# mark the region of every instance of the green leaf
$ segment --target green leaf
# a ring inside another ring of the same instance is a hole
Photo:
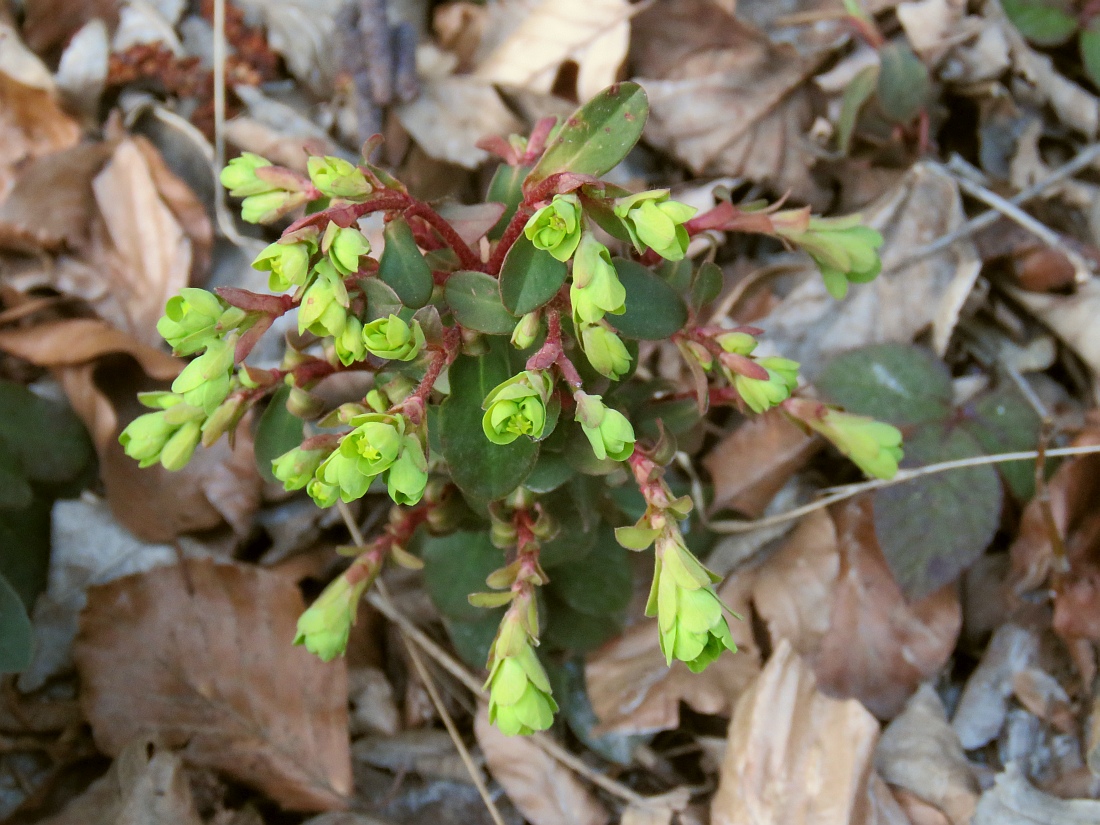
[[[303,420],[289,412],[286,405],[291,390],[290,386],[282,386],[275,392],[259,420],[255,433],[254,450],[257,467],[262,477],[271,484],[278,481],[272,473],[272,461],[292,449],[299,446],[303,440],[304,428]]]
[[[844,91],[840,113],[837,120],[837,144],[840,152],[847,155],[849,151],[851,139],[860,113],[866,103],[874,93],[878,84],[879,66],[868,66],[862,70],[849,82]]]
[[[393,288],[376,278],[365,278],[360,280],[367,303],[365,321],[369,322],[395,315],[399,315],[404,307],[399,297]]]
[[[575,610],[588,615],[604,617],[624,613],[632,595],[632,578],[630,552],[618,544],[610,527],[603,525],[599,529],[595,545],[581,560],[551,568],[548,591]]]
[[[662,340],[681,330],[688,321],[688,311],[683,299],[668,283],[642,264],[622,258],[615,258],[612,263],[626,291],[625,314],[605,317],[625,337],[649,340]]]
[[[488,531],[473,532],[457,532],[447,536],[425,538],[422,547],[424,585],[437,608],[446,617],[462,621],[479,621],[486,615],[484,609],[473,606],[468,601],[469,594],[486,590],[485,577],[505,564],[505,553],[491,545]]]
[[[540,555],[541,564],[548,569],[577,562],[587,556],[595,545],[597,538],[597,528],[599,516],[594,507],[596,497],[593,480],[582,475],[542,499],[542,504],[558,526],[558,533],[550,540],[543,544]]]
[[[422,307],[430,300],[434,286],[434,282],[431,268],[418,248],[408,223],[403,217],[397,217],[388,223],[383,230],[385,244],[379,263],[378,277],[392,288],[405,306],[415,309]]]
[[[461,621],[444,617],[443,622],[454,647],[460,658],[473,668],[480,670],[484,668],[504,610],[479,610],[481,616],[475,621]]]
[[[501,217],[487,235],[490,240],[499,240],[505,229],[512,219],[523,198],[522,183],[533,167],[529,166],[512,166],[502,163],[497,169],[490,183],[486,197],[487,202],[502,203],[506,208]]]
[[[927,103],[931,88],[931,82],[928,70],[907,44],[902,42],[893,42],[885,45],[880,51],[880,69],[877,80],[878,104],[885,117],[892,122],[902,124],[909,123]]]
[[[546,449],[542,449],[535,467],[525,481],[524,486],[533,492],[542,494],[550,492],[558,488],[576,474],[560,452],[553,452]]]
[[[621,631],[621,622],[615,618],[607,616],[597,616],[575,610],[551,592],[546,592],[545,597],[548,618],[542,634],[542,640],[547,647],[582,653],[596,649],[615,636]]]
[[[0,440],[6,443],[11,453],[16,457],[24,477],[32,481],[58,484],[74,479],[90,464],[94,454],[90,440],[82,424],[68,406],[39,396],[20,384],[0,380]]]
[[[565,281],[567,274],[567,265],[553,257],[548,251],[538,249],[522,234],[507,253],[500,272],[499,291],[503,305],[513,316],[522,316],[544,305],[554,297]]]
[[[976,438],[986,452],[991,454],[1032,450],[1037,448],[1042,419],[1015,386],[1007,384],[994,391],[983,395],[965,409],[969,416],[962,426]],[[1022,502],[1030,501],[1035,491],[1035,461],[1017,461],[998,464],[996,468],[1015,497]]]
[[[875,530],[885,558],[899,585],[910,599],[922,598],[955,579],[984,553],[999,526],[1002,498],[1001,483],[994,468],[987,465],[965,468],[928,476],[879,490],[874,499]],[[906,437],[904,468],[981,455],[983,451],[977,440],[964,430],[935,423],[919,427]]]
[[[29,612],[37,598],[46,589],[49,565],[52,500],[37,496],[27,508],[14,510],[0,509],[0,573],[16,591]]]
[[[562,666],[547,667],[547,671],[562,714],[573,733],[590,749],[618,765],[629,766],[634,762],[636,749],[653,738],[651,734],[624,734],[613,731],[599,735],[594,734],[601,722],[593,710],[586,688],[583,658],[578,657],[565,662]]]
[[[1036,45],[1049,47],[1064,44],[1078,28],[1078,23],[1071,0],[1002,0],[1001,5],[1006,15],[1023,36]]]
[[[525,181],[525,188],[559,172],[567,172],[598,177],[611,170],[623,160],[641,136],[649,111],[647,96],[641,86],[631,81],[613,85],[601,92],[571,115],[565,122]]]
[[[19,458],[5,442],[0,439],[0,508],[21,509],[30,505],[34,497],[34,492],[24,474]]]
[[[953,405],[951,377],[946,367],[931,353],[920,348],[898,343],[889,343],[866,346],[847,352],[831,360],[814,383],[827,400],[842,406],[849,411],[901,426],[927,421],[941,420],[950,415]]]
[[[1094,17],[1087,28],[1082,29],[1079,38],[1079,49],[1085,71],[1092,83],[1100,88],[1100,17]]]
[[[709,261],[702,264],[696,273],[691,283],[691,307],[697,314],[704,307],[716,299],[720,293],[724,282],[724,275],[721,268],[715,263]]]
[[[0,576],[0,673],[13,673],[21,671],[29,665],[32,653],[32,627],[22,601],[19,596],[6,579]]]
[[[491,501],[507,495],[522,483],[534,467],[538,454],[538,444],[526,438],[520,438],[508,445],[499,445],[489,442],[482,429],[482,403],[487,394],[499,384],[514,374],[507,345],[502,339],[490,339],[488,352],[478,357],[460,356],[449,370],[451,394],[441,406],[439,417],[442,453],[447,463],[454,481],[465,495],[481,501]]]
[[[518,321],[517,317],[511,315],[502,303],[498,283],[493,277],[481,272],[463,270],[451,274],[446,281],[444,296],[460,325],[475,331],[497,335],[510,334]]]

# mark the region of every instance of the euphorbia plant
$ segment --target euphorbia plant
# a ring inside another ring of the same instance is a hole
[[[358,166],[337,158],[311,158],[308,178],[248,153],[232,161],[221,176],[233,195],[242,196],[244,220],[271,224],[306,208],[253,263],[270,274],[271,296],[236,289],[186,290],[170,301],[159,329],[178,354],[198,354],[168,391],[141,396],[155,410],[131,422],[119,439],[133,458],[178,470],[202,444],[234,431],[248,409],[267,396],[308,423],[301,439],[271,462],[270,472],[290,490],[303,489],[323,508],[385,490],[394,503],[388,527],[355,560],[300,619],[297,641],[326,660],[342,653],[359,599],[388,559],[414,568],[422,562],[410,549],[422,525],[433,535],[455,533],[506,552],[469,604],[503,611],[489,654],[490,717],[508,734],[546,729],[557,709],[545,666],[535,651],[554,614],[547,605],[603,615],[579,595],[596,582],[576,569],[604,562],[610,549],[586,555],[554,545],[559,532],[611,535],[632,551],[655,547],[655,571],[646,613],[657,618],[663,655],[699,671],[735,644],[713,575],[693,553],[683,530],[693,506],[665,471],[675,452],[675,426],[662,424],[656,404],[681,398],[699,419],[711,405],[760,412],[775,407],[830,440],[869,474],[891,476],[901,455],[897,429],[792,395],[798,386],[797,362],[754,355],[759,329],[700,324],[699,312],[722,288],[718,267],[690,260],[690,238],[708,229],[765,233],[809,251],[835,295],[877,274],[879,236],[853,219],[818,219],[805,209],[741,208],[727,201],[701,215],[663,190],[632,193],[601,180],[640,138],[649,107],[638,85],[624,82],[604,91],[562,124],[540,121],[529,138],[492,139],[484,144],[503,158],[487,198],[504,209],[471,238],[468,220],[460,229],[366,158]],[[638,340],[673,342],[695,377],[694,394],[635,374]],[[277,317],[296,309],[298,333],[278,370],[248,366],[248,354]],[[309,391],[325,377],[346,370],[372,377],[367,395],[329,409]],[[384,250],[376,256],[357,221],[376,211],[385,215]],[[582,588],[555,590],[555,582],[581,582]]]

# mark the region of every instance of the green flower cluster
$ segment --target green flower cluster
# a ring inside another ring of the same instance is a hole
[[[785,407],[789,413],[808,427],[824,436],[867,475],[885,479],[893,478],[897,473],[899,463],[903,457],[901,432],[894,426],[863,416],[850,413],[810,400],[797,399]]]
[[[260,156],[246,152],[230,161],[220,174],[220,180],[231,196],[243,198],[241,209],[242,220],[253,224],[274,222],[308,202],[310,194],[304,190],[296,175],[273,164]]]
[[[615,461],[625,461],[633,454],[635,439],[635,433],[629,420],[619,411],[605,406],[600,395],[589,395],[579,390],[575,394],[576,406],[576,420],[581,423],[582,430],[592,446],[595,456],[600,459],[610,458]]]
[[[309,652],[328,662],[345,652],[352,627],[355,623],[358,605],[363,594],[377,576],[378,569],[366,571],[356,569],[363,565],[357,564],[328,585],[322,593],[298,619],[294,645],[304,645]],[[352,570],[356,571],[354,584],[349,575]]]
[[[685,257],[689,241],[687,230],[683,225],[697,212],[695,208],[670,199],[668,189],[642,192],[616,200],[613,207],[614,214],[620,219],[637,251],[642,252],[649,248],[667,260],[678,261]]]
[[[756,413],[761,413],[785,401],[797,387],[799,364],[792,360],[775,356],[749,359],[750,354],[756,349],[758,342],[752,335],[742,331],[731,331],[717,335],[714,339],[728,356],[722,356],[722,371],[747,406]],[[767,377],[760,377],[754,374],[762,369],[766,371]]]
[[[882,266],[877,250],[884,242],[880,233],[860,223],[860,214],[842,217],[828,218],[810,217],[806,229],[788,228],[777,223],[777,234],[807,252],[816,263],[824,279],[826,288],[834,298],[841,299],[846,295],[849,283],[866,283],[871,281],[881,272]]]
[[[569,259],[577,248],[583,231],[583,218],[580,203],[576,195],[555,195],[550,204],[540,209],[533,214],[524,227],[524,234],[536,248],[547,251],[558,260],[564,262]]]
[[[206,347],[213,341],[240,327],[248,316],[243,310],[229,305],[213,293],[197,288],[185,288],[166,302],[165,314],[157,323],[157,331],[172,347],[177,355],[190,355]]]
[[[154,393],[142,397],[143,403],[160,411],[142,415],[133,420],[120,434],[119,441],[127,455],[138,461],[140,467],[145,468],[159,462],[164,468],[173,471],[182,469],[190,460],[202,437],[202,426],[206,416],[201,408],[185,403],[181,397],[173,393]]]
[[[503,445],[511,443],[522,435],[537,441],[550,434],[547,430],[548,418],[547,406],[550,401],[554,382],[548,371],[527,370],[505,381],[492,390],[483,401],[482,407],[485,411],[482,422],[484,434],[494,444]]]
[[[547,729],[551,726],[558,707],[553,697],[548,677],[533,648],[532,642],[537,640],[537,618],[534,600],[529,598],[516,599],[503,618],[489,655],[489,676],[485,686],[489,691],[489,720],[507,735],[527,734]]]
[[[348,200],[358,200],[370,194],[374,189],[360,169],[344,159],[332,156],[316,157],[308,158],[307,169],[311,182],[322,194],[330,198]]]
[[[626,291],[611,262],[609,250],[587,231],[581,239],[574,262],[570,292],[573,320],[580,345],[592,367],[601,374],[617,381],[629,371],[631,359],[622,341],[603,319],[606,314],[618,315],[625,312]]]

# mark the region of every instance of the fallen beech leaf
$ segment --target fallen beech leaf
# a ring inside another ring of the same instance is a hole
[[[815,114],[805,81],[814,73],[818,62],[802,60],[791,47],[773,44],[763,33],[707,0],[682,0],[676,3],[654,4],[633,20],[631,55],[638,79],[649,95],[651,112],[645,135],[651,142],[682,160],[698,175],[731,175],[769,184],[805,202],[827,204],[828,196],[809,173],[816,160],[806,135]]]
[[[1092,277],[1071,295],[1045,294],[1016,289],[1011,290],[1012,296],[1037,317],[1082,358],[1096,374],[1100,374],[1100,336],[1095,335],[1095,321],[1100,309],[1100,277]]]
[[[192,764],[217,769],[266,793],[286,808],[300,810],[345,808],[352,787],[350,751],[347,735],[347,677],[344,659],[325,664],[301,647],[292,646],[296,622],[305,605],[295,584],[277,574],[244,565],[188,560],[177,566],[160,568],[90,588],[75,652],[82,687],[81,702],[100,750],[117,755],[133,737],[154,732]]]
[[[624,0],[529,0],[509,7],[505,4],[490,5],[485,29],[494,33],[493,49],[480,62],[474,75],[484,81],[543,94],[551,93],[563,63],[570,60],[577,65],[577,95],[583,103],[617,80],[618,71],[626,56],[630,35],[629,19],[638,8]],[[523,8],[517,25],[501,37],[500,29],[516,18],[516,6]]]
[[[413,772],[424,778],[432,778],[464,783],[471,783],[471,778],[465,764],[457,752],[449,734],[437,728],[412,729],[383,736],[367,736],[355,742],[352,755],[356,761],[397,774]]]
[[[876,540],[869,499],[860,497],[834,509],[841,565],[830,625],[814,664],[819,683],[830,693],[855,697],[882,719],[895,716],[919,684],[933,676],[950,658],[961,628],[961,609],[954,585],[948,585],[920,600],[908,603],[891,574]]]
[[[27,0],[24,4],[25,14],[22,31],[28,45],[34,51],[41,54],[59,50],[88,20],[101,19],[111,28],[118,22],[119,0],[85,0],[76,4],[68,0]]]
[[[336,16],[345,0],[239,0],[236,5],[250,15],[262,17],[267,33],[267,40],[271,48],[283,56],[291,73],[318,95],[326,96],[332,92],[331,85],[337,69],[335,51],[331,46],[336,37]]]
[[[1064,800],[1039,791],[1029,783],[1018,763],[1014,762],[1007,764],[1004,771],[996,777],[995,785],[983,794],[971,825],[1087,825],[1094,825],[1100,821],[1100,801],[1086,799]]]
[[[958,703],[952,724],[964,748],[970,750],[983,747],[995,739],[1003,727],[1008,708],[1008,700],[1012,694],[1014,676],[1037,662],[1039,651],[1039,638],[1034,630],[1007,623],[995,631],[977,667],[968,679]]]
[[[729,577],[718,593],[726,605],[746,618],[742,621],[728,616],[731,633],[738,647],[737,653],[724,653],[702,673],[693,675],[682,662],[674,661],[669,668],[660,649],[656,619],[637,622],[616,639],[593,653],[587,659],[585,677],[590,703],[600,722],[594,733],[639,734],[678,728],[680,716],[679,706],[682,701],[698,713],[723,716],[729,713],[736,698],[760,671],[760,655],[752,634],[747,596],[752,586],[752,574],[740,574]]]
[[[855,285],[839,303],[828,294],[817,268],[807,264],[805,280],[791,291],[768,316],[754,323],[766,330],[766,339],[783,355],[800,362],[804,373],[812,377],[833,355],[867,344],[891,341],[911,342],[916,335],[931,325],[933,349],[942,356],[958,319],[958,314],[977,277],[981,264],[972,243],[963,240],[941,253],[894,272],[889,268],[920,246],[958,227],[965,220],[957,187],[952,179],[933,169],[917,163],[897,187],[863,211],[864,222],[882,233],[885,241],[881,249],[884,271],[873,283]]]
[[[873,751],[878,734],[878,723],[858,701],[832,699],[818,691],[811,668],[795,652],[786,640],[780,642],[760,675],[738,701],[729,727],[728,745],[711,808],[712,825],[861,825],[866,821],[868,785]]]
[[[875,766],[882,778],[890,785],[906,789],[946,814],[952,825],[967,825],[973,815],[979,794],[978,783],[970,768],[957,735],[948,723],[942,702],[932,687],[926,683],[910,699],[903,712],[884,729],[875,752]]]
[[[912,821],[892,791],[877,773],[872,773],[869,781],[868,796],[868,814],[866,820],[866,825],[928,825],[924,823]],[[949,825],[945,822],[935,825]]]
[[[911,825],[951,825],[950,821],[946,815],[908,790],[899,788],[894,790],[894,796]]]
[[[592,793],[579,781],[575,775],[527,738],[520,736],[507,736],[489,723],[487,705],[480,704],[474,722],[475,734],[491,774],[504,789],[515,806],[532,825],[605,825],[610,819],[609,813]]]
[[[806,434],[777,409],[750,418],[722,439],[702,460],[714,484],[714,497],[711,512],[731,508],[753,518],[760,517],[771,500],[793,474],[804,466],[821,445],[820,441]]]
[[[146,345],[98,320],[90,319],[72,319],[41,324],[29,329],[24,328],[0,330],[0,349],[41,367],[52,368],[82,365],[109,354],[125,353],[133,357],[150,377],[165,380],[174,378],[184,366],[183,362],[158,349]]]
[[[168,825],[203,825],[196,809],[186,771],[179,756],[144,737],[133,740],[122,749],[106,775],[92,783],[84,793],[74,799],[57,815],[41,821],[40,825],[149,825],[153,823]]]

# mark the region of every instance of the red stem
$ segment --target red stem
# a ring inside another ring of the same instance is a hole
[[[523,231],[527,221],[535,211],[522,203],[507,226],[491,256],[486,268],[488,273],[498,277],[504,261],[508,252]]]
[[[462,239],[457,232],[448,222],[426,203],[415,201],[406,210],[405,215],[421,217],[433,227],[456,253],[463,268],[469,270],[484,271],[484,266],[480,258]]]

